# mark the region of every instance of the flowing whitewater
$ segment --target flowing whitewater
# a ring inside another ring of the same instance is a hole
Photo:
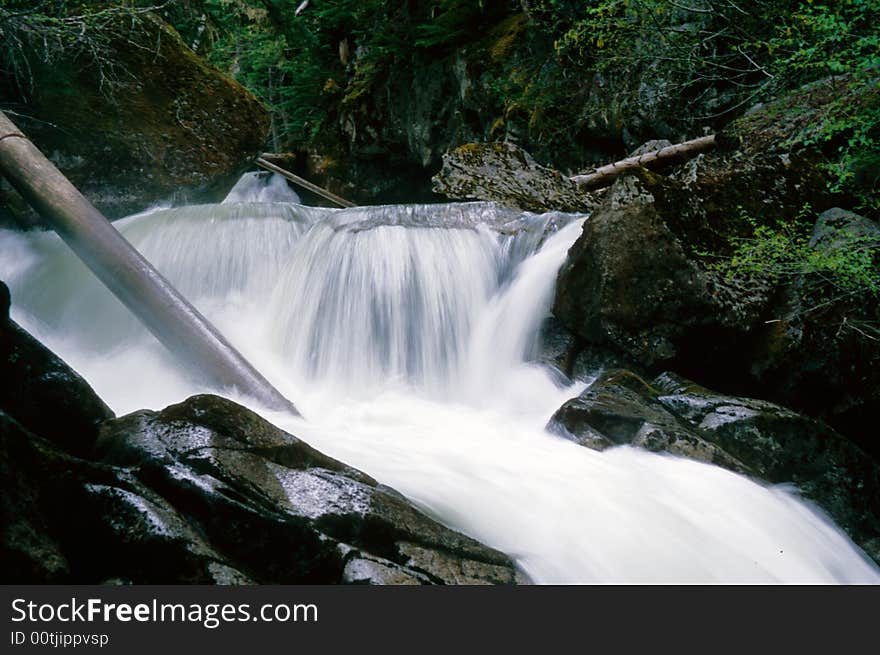
[[[224,204],[153,211],[116,222],[120,230],[278,388],[299,405],[305,420],[253,408],[323,451],[361,469],[398,490],[439,520],[511,555],[534,582],[688,583],[693,582],[880,582],[878,570],[828,519],[786,487],[767,487],[715,466],[623,447],[597,453],[544,431],[549,416],[567,399],[580,392],[588,381],[562,387],[553,373],[534,361],[540,328],[552,301],[556,274],[585,217],[564,214],[528,215],[483,203],[375,207],[337,210],[304,207],[272,179],[254,178],[236,188]],[[0,232],[0,275],[12,288],[15,318],[78,370],[117,413],[164,406],[203,391],[178,369],[167,353],[52,235]]]

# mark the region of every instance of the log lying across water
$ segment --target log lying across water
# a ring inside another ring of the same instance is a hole
[[[294,405],[278,391],[158,272],[20,131],[4,113],[0,112],[0,171],[10,183],[42,216],[90,269],[190,371],[217,389],[230,388],[253,398],[271,409],[298,413]]]
[[[649,167],[678,159],[686,159],[711,149],[715,144],[715,135],[710,135],[668,146],[658,150],[631,157],[603,166],[588,174],[572,176],[570,180],[576,183],[579,189],[586,190],[598,189],[609,185],[623,172],[640,167]]]
[[[347,208],[356,207],[355,203],[347,200],[300,177],[265,159],[266,154],[256,159],[255,163],[266,170],[279,174],[298,185],[342,207]]]

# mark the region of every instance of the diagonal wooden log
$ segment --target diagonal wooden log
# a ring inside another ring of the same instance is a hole
[[[232,388],[272,409],[297,413],[295,406],[279,392],[159,273],[20,131],[4,113],[0,111],[0,171],[10,183],[43,217],[86,265],[192,373],[216,388]]]
[[[258,157],[255,161],[260,167],[280,175],[300,186],[342,207],[348,208],[355,207],[355,204],[312,183],[297,175],[270,162],[263,157]]]
[[[577,184],[578,188],[585,191],[599,188],[610,185],[622,172],[640,167],[650,167],[667,163],[680,159],[686,159],[713,148],[715,144],[715,135],[710,135],[668,146],[658,150],[631,157],[603,166],[588,174],[573,176],[569,179]]]

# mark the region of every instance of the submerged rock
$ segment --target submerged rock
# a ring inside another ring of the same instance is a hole
[[[825,424],[770,402],[721,394],[702,387],[673,373],[665,372],[649,382],[626,370],[611,370],[604,373],[578,397],[567,402],[555,413],[547,427],[554,432],[588,447],[600,450],[616,445],[629,445],[657,452],[665,452],[711,463],[773,483],[794,483],[803,495],[817,503],[876,561],[880,562],[880,465],[857,446]]]

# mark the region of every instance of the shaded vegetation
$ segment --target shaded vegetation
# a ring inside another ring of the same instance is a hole
[[[852,77],[856,103],[846,96],[815,120],[802,145],[834,146],[824,164],[833,175],[833,191],[855,195],[858,208],[877,215],[880,113],[877,89],[880,73],[880,0],[739,2],[732,0],[411,0],[395,3],[372,0],[182,0],[178,2],[77,2],[73,0],[8,1],[0,9],[0,64],[24,86],[28,84],[31,50],[47,63],[62,56],[96,67],[109,82],[118,74],[94,27],[120,12],[157,11],[181,33],[186,44],[249,87],[272,111],[271,150],[327,152],[336,157],[377,157],[435,168],[441,151],[469,140],[512,140],[542,161],[569,171],[613,158],[650,138],[675,140],[718,129],[753,105],[829,75]],[[411,110],[427,125],[408,130],[395,122],[414,119],[400,105],[431,105]]]

